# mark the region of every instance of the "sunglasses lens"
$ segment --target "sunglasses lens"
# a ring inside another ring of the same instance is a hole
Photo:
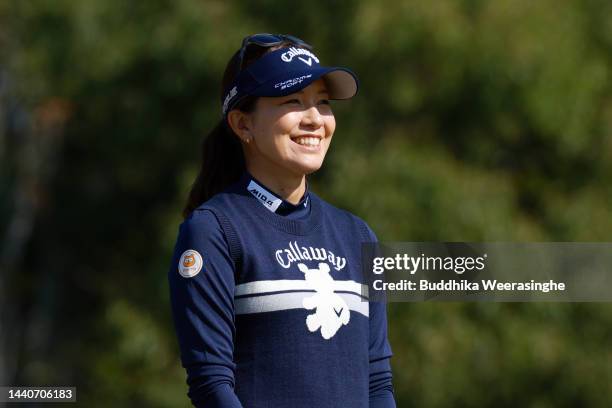
[[[266,33],[259,33],[244,38],[239,54],[238,71],[242,70],[243,62],[245,53],[248,46],[252,44],[263,47],[272,47],[280,44],[285,41],[287,41],[312,51],[312,46],[297,37],[290,35],[278,35]]]
[[[255,34],[248,37],[244,40],[243,44],[247,45],[250,44],[255,44],[261,46],[273,46],[279,44],[284,41],[288,41],[293,43],[297,45],[303,46],[311,49],[312,47],[304,41],[294,36],[290,35],[278,35],[266,33],[261,33],[259,34]]]
[[[283,35],[284,38],[298,45],[307,47],[308,49],[312,48],[311,46],[304,41],[294,36],[290,35]]]
[[[249,44],[253,43],[261,46],[272,45],[282,42],[282,38],[276,35],[264,33],[257,34],[250,36],[245,43]]]

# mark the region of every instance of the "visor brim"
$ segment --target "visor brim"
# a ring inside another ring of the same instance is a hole
[[[325,81],[330,100],[338,100],[349,99],[356,95],[358,88],[358,80],[355,74],[348,69],[339,67],[319,67],[308,70],[287,72],[283,75],[265,83],[248,93],[255,96],[277,97],[284,96],[300,91],[305,88],[318,79],[321,78]]]

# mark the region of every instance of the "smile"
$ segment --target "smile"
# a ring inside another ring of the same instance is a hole
[[[305,146],[310,146],[315,147],[320,145],[321,141],[322,140],[318,137],[312,137],[303,136],[299,137],[293,138],[291,140],[298,144]]]

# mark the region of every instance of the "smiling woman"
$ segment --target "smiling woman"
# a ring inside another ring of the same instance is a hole
[[[361,218],[330,205],[308,189],[307,175],[321,168],[337,125],[328,100],[351,98],[357,93],[357,78],[349,69],[323,66],[308,44],[289,35],[258,34],[246,37],[226,67],[221,94],[222,119],[204,141],[201,170],[191,190],[168,275],[173,316],[192,403],[197,407],[394,407],[385,303],[368,301],[360,268],[361,244],[377,240],[373,232]]]
[[[253,176],[265,184],[273,182],[270,176],[278,180],[277,174],[284,174],[282,181],[288,184],[278,187],[290,189],[297,186],[294,191],[297,195],[287,197],[288,201],[297,203],[305,187],[299,184],[305,181],[304,175],[312,173],[321,167],[335,129],[335,119],[329,104],[329,95],[323,79],[318,79],[300,91],[287,96],[258,98],[254,112],[246,113],[236,110],[229,112],[228,120],[234,132],[245,142],[244,151],[247,167]]]

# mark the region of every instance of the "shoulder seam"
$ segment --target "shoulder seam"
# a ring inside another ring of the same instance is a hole
[[[238,276],[238,271],[240,271],[242,262],[242,249],[239,238],[234,228],[229,220],[223,212],[210,206],[205,205],[198,208],[201,211],[209,211],[214,215],[222,229],[229,247],[229,252],[235,266],[235,280]]]

